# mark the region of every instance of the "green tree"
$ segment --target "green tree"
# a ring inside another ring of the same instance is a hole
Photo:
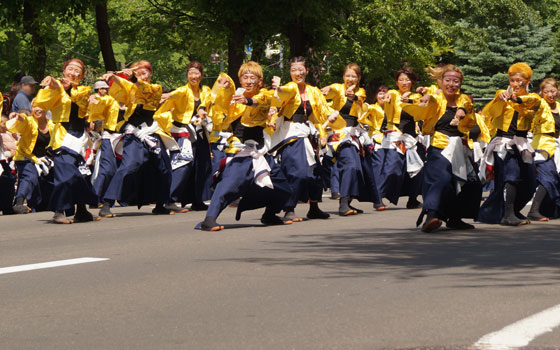
[[[525,62],[533,68],[533,75],[532,82],[533,86],[538,86],[539,81],[551,73],[558,58],[553,43],[552,26],[525,25],[518,28],[501,29],[497,27],[488,27],[484,45],[478,45],[463,41],[459,42],[456,48],[456,58],[465,75],[463,86],[463,91],[476,97],[493,97],[496,91],[507,87],[507,70],[512,63],[519,62]]]

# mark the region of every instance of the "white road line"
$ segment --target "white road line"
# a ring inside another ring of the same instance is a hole
[[[515,349],[527,346],[533,340],[537,337],[545,333],[550,332],[555,328],[560,325],[560,304],[533,315],[512,324],[496,332],[491,333],[484,336],[473,345],[474,349],[485,350],[506,350]]]
[[[48,262],[32,264],[15,266],[0,268],[0,274],[6,274],[27,271],[33,270],[50,268],[64,266],[87,263],[103,261],[110,260],[107,258],[99,258],[83,257],[85,258],[80,258],[63,260]]]

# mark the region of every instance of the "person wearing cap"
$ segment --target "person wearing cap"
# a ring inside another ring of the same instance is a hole
[[[37,83],[33,77],[26,75],[21,78],[20,82],[21,88],[12,102],[11,111],[17,113],[22,110],[32,110],[31,103],[35,90]]]
[[[498,90],[494,99],[485,106],[482,112],[490,128],[496,128],[496,134],[487,147],[480,165],[479,175],[483,181],[494,179],[494,190],[483,204],[480,209],[477,221],[485,223],[512,226],[528,224],[529,220],[520,212],[532,198],[536,188],[536,175],[533,157],[534,151],[526,137],[535,120],[539,120],[547,105],[537,93],[529,93],[527,88],[531,80],[532,70],[530,66],[522,62],[513,64],[508,70],[509,84],[508,90]]]
[[[91,180],[95,191],[99,198],[103,198],[111,180],[115,173],[118,165],[114,150],[115,141],[119,138],[121,134],[117,132],[120,128],[117,126],[120,108],[118,102],[108,94],[109,86],[105,81],[96,81],[93,86],[95,93],[90,98],[88,109],[89,121],[92,122],[98,121],[102,122],[102,131],[101,142],[96,154],[94,169]],[[107,215],[112,216],[112,214]]]

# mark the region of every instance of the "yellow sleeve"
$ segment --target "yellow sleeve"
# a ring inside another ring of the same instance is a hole
[[[19,120],[17,117],[9,120],[6,124],[7,129],[12,133],[14,133],[25,134],[31,127],[31,122],[29,118],[33,118],[32,116],[28,116],[23,113],[18,114],[23,117],[23,120]]]
[[[340,91],[343,89],[341,84],[334,83],[336,84],[333,84],[329,85],[330,89],[328,93],[325,97],[327,100],[331,100],[340,95],[344,95],[344,93]]]
[[[402,110],[414,117],[414,121],[426,120],[430,119],[430,117],[434,116],[438,117],[436,115],[438,108],[438,102],[434,96],[430,94],[430,101],[426,106],[422,106],[418,104],[403,104]]]
[[[366,98],[366,93],[365,89],[361,88],[360,87],[356,93],[357,98],[358,96],[358,100],[355,102],[359,102],[361,104],[365,102]]]
[[[159,126],[164,132],[169,133],[172,126],[173,119],[172,118],[171,112],[164,112],[162,113],[154,114],[154,119],[158,124]]]
[[[533,134],[549,134],[555,132],[555,122],[549,104],[545,102],[541,103],[538,111],[533,120],[533,124],[532,129]]]
[[[492,121],[496,118],[502,116],[507,105],[507,103],[498,97],[504,90],[498,90],[495,95],[494,99],[484,106],[482,113],[486,118],[486,122],[488,125],[492,125]]]
[[[315,119],[313,122],[318,130],[321,137],[326,137],[327,133],[323,125],[328,119],[328,117],[335,111],[330,107],[329,107],[325,97],[318,88],[312,86],[312,92],[314,96],[315,104],[313,107],[313,115]]]
[[[298,87],[296,83],[292,82],[289,83],[281,87],[280,88],[278,92],[278,98],[273,98],[271,104],[272,107],[280,107],[287,101],[294,97],[298,92]]]
[[[135,84],[123,78],[117,78],[120,82],[113,81],[110,88],[108,92],[110,96],[112,96],[115,100],[128,106],[132,105],[133,98],[135,94],[136,88]]]
[[[101,120],[105,120],[105,110],[107,107],[107,102],[108,100],[103,98],[99,96],[95,96],[98,101],[96,104],[92,103],[88,105],[88,121],[92,122],[94,121]]]
[[[181,99],[182,99],[185,93],[186,87],[182,87],[178,88],[171,92],[168,99],[159,107],[155,113],[155,115],[165,113],[172,110],[173,108],[174,110]]]
[[[199,107],[199,108],[203,107],[207,109],[209,108],[211,103],[212,103],[211,94],[212,96],[212,90],[207,86],[202,86],[202,88],[200,94],[201,103]]]
[[[2,103],[0,103],[0,115],[2,114],[3,108],[3,96],[1,92],[0,93],[0,101],[1,99]]]
[[[466,116],[460,121],[458,126],[458,130],[464,134],[468,134],[468,133],[476,124],[476,117],[474,111],[474,107],[470,99],[467,95],[461,94],[457,100],[457,107],[465,110]]]
[[[38,107],[44,110],[51,111],[61,106],[64,90],[61,84],[59,87],[54,89],[48,88],[39,89],[37,94],[33,102],[33,107]]]
[[[388,123],[393,123],[396,127],[400,122],[400,113],[401,109],[399,108],[400,100],[400,96],[396,90],[389,90],[388,92],[391,97],[389,102],[384,102],[384,111],[387,118]]]

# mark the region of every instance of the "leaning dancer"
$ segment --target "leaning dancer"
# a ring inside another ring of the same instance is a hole
[[[169,192],[171,180],[171,166],[169,157],[166,149],[173,150],[179,149],[176,142],[162,131],[157,123],[153,120],[154,113],[159,104],[162,92],[161,85],[149,83],[153,72],[151,64],[147,61],[140,61],[133,64],[130,68],[124,70],[130,81],[111,73],[104,74],[103,80],[109,80],[113,82],[108,93],[119,102],[126,104],[127,108],[126,121],[122,129],[123,133],[122,144],[122,160],[106,191],[100,216],[109,217],[115,217],[110,210],[115,201],[130,203],[136,203],[138,207],[155,202],[157,206],[152,210],[152,214],[175,214],[163,206],[169,202]]]
[[[285,213],[285,219],[297,222],[303,219],[296,217],[294,209],[299,201],[309,202],[310,208],[307,214],[308,219],[327,219],[331,215],[320,210],[318,204],[322,196],[322,186],[317,169],[319,165],[316,153],[309,138],[317,135],[321,137],[321,142],[326,142],[326,133],[323,127],[324,122],[335,122],[338,116],[338,112],[334,111],[328,106],[324,96],[318,88],[306,84],[305,79],[308,73],[305,58],[300,56],[290,59],[290,73],[292,81],[280,88],[274,81],[272,86],[276,91],[272,99],[271,108],[269,112],[269,125],[276,129],[272,137],[272,152],[276,152],[280,159],[279,163],[281,168],[287,177],[293,192],[284,209]]]
[[[244,93],[236,94],[221,102],[229,107],[227,115],[220,125],[225,130],[229,130],[232,134],[228,140],[230,147],[226,150],[228,157],[223,168],[217,177],[215,188],[205,220],[201,224],[201,229],[209,231],[216,231],[224,228],[215,221],[220,213],[230,204],[239,198],[243,198],[238,207],[238,220],[242,209],[254,209],[266,206],[265,212],[261,218],[261,222],[266,225],[276,225],[291,224],[293,221],[281,219],[276,214],[280,212],[289,196],[290,189],[279,168],[267,153],[270,146],[270,135],[273,131],[266,126],[270,104],[273,92],[262,88],[263,82],[262,68],[257,62],[249,61],[241,66],[238,73],[239,80]],[[233,90],[233,82],[223,73],[220,78],[220,85],[226,90]]]
[[[89,182],[80,171],[80,165],[84,164],[84,157],[89,140],[87,132],[85,131],[87,111],[90,93],[90,87],[78,85],[85,74],[85,66],[81,60],[75,58],[66,61],[63,67],[63,78],[58,80],[50,76],[45,77],[40,85],[45,87],[39,90],[32,106],[51,111],[54,127],[49,145],[52,150],[54,165],[54,186],[49,208],[55,212],[53,222],[59,224],[68,224],[74,222],[84,222],[98,220],[86,208],[86,204],[97,206],[98,198]],[[74,219],[68,219],[66,215],[74,215]]]
[[[531,199],[535,191],[536,185],[535,167],[533,161],[533,148],[526,138],[535,117],[541,107],[541,99],[539,95],[527,92],[527,87],[531,80],[533,70],[525,63],[515,63],[508,69],[509,83],[508,89],[497,91],[495,98],[485,106],[482,112],[490,128],[497,128],[496,135],[487,147],[480,165],[480,173],[481,179],[486,180],[494,179],[494,190],[482,205],[479,212],[478,221],[491,224],[500,224],[510,226],[517,226],[530,223],[528,219],[520,212]]]
[[[423,96],[419,104],[403,106],[403,110],[411,115],[418,121],[423,121],[422,135],[430,135],[431,144],[428,150],[424,172],[422,193],[423,203],[423,209],[416,225],[421,225],[423,217],[427,216],[421,228],[423,232],[433,232],[445,221],[448,228],[457,229],[473,229],[474,226],[464,222],[462,218],[476,218],[482,195],[482,187],[473,165],[472,152],[467,143],[469,132],[476,123],[474,108],[469,96],[459,93],[463,80],[463,73],[459,68],[453,65],[445,65],[434,68],[428,68],[431,78],[437,81],[440,92]]]

